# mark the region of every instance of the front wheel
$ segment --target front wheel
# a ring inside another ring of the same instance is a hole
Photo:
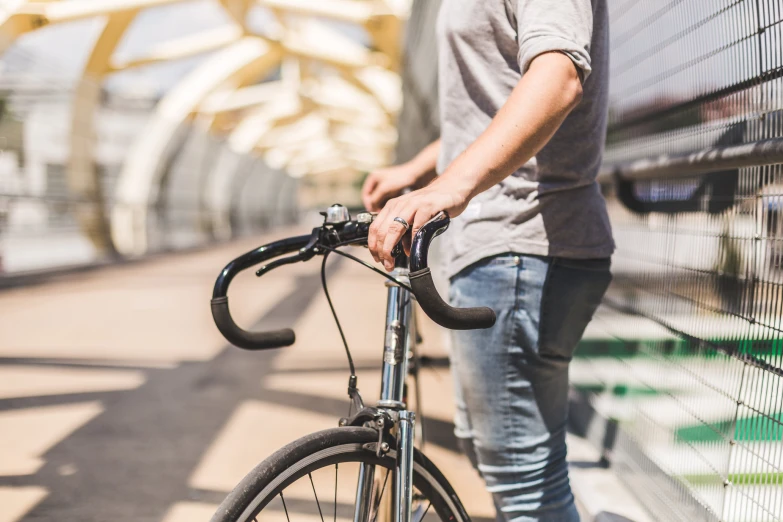
[[[357,502],[367,502],[370,506],[370,515],[367,522],[388,520],[394,481],[395,454],[393,450],[379,458],[367,445],[378,441],[378,432],[371,428],[355,427],[343,427],[326,430],[306,436],[282,448],[253,469],[234,489],[222,503],[213,517],[211,522],[252,522],[304,520],[321,521],[331,520],[353,521]],[[431,461],[416,450],[414,457],[414,484],[413,522],[471,522],[461,503],[449,483]],[[372,485],[364,494],[357,495],[358,478],[361,468],[374,478]]]

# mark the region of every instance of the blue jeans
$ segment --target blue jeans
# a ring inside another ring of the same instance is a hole
[[[609,259],[579,260],[510,254],[483,259],[451,278],[450,303],[456,307],[489,306],[497,312],[497,322],[491,330],[453,331],[452,364],[457,405],[455,432],[463,448],[479,471],[493,497],[500,521],[529,522],[573,522],[579,520],[569,483],[566,459],[566,437],[568,385],[568,366],[574,350],[601,300],[611,280]]]

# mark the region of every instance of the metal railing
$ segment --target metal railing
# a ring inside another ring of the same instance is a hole
[[[617,247],[613,260],[615,280],[574,364],[573,382],[586,393],[587,402],[611,423],[611,438],[602,429],[597,435],[601,442],[614,438],[610,460],[656,518],[666,521],[719,520],[729,522],[783,521],[783,166],[783,5],[777,0],[750,0],[647,2],[625,0],[609,2],[612,34],[611,113],[604,168],[599,178],[607,194]]]
[[[106,217],[117,203],[114,197],[116,181],[128,149],[145,118],[139,109],[115,110],[110,114],[109,129],[96,137],[99,151],[94,163],[101,182],[101,193],[90,197],[76,194],[69,185],[67,174],[67,137],[41,131],[43,113],[46,124],[54,128],[67,124],[63,108],[68,105],[68,85],[60,87],[63,101],[29,96],[24,100],[28,110],[14,112],[14,93],[9,93],[11,107],[0,119],[0,161],[0,274],[11,274],[106,262],[117,259],[113,253],[96,249],[92,238],[109,234],[108,229],[78,218],[102,205]],[[182,142],[166,162],[161,184],[150,202],[149,245],[148,254],[200,246],[239,235],[256,233],[276,226],[294,223],[299,217],[298,180],[268,167],[259,158],[234,154],[225,142],[194,126],[184,130]],[[222,201],[219,208],[205,200],[215,194],[212,188],[215,176],[228,176],[230,183],[221,184]],[[46,111],[36,110],[39,103]],[[218,231],[215,223],[223,225]]]

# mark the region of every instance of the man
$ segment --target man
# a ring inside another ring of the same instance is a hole
[[[413,234],[440,210],[452,217],[451,230],[444,235],[452,306],[463,307],[487,305],[495,310],[499,319],[492,329],[453,333],[452,363],[457,401],[456,433],[493,495],[500,521],[578,521],[568,480],[565,439],[567,411],[568,361],[610,282],[609,259],[614,247],[604,200],[595,181],[601,160],[607,118],[608,26],[605,0],[443,0],[438,21],[441,138],[405,164],[371,173],[363,189],[363,201],[371,211],[380,211],[370,230],[369,246],[373,256],[389,270],[393,269],[392,247],[404,237],[409,248],[408,224]],[[408,186],[423,187],[405,195],[399,193]]]

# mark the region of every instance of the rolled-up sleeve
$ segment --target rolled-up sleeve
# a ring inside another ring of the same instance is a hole
[[[524,73],[529,67],[534,58],[543,53],[557,51],[568,55],[580,71],[582,82],[586,80],[591,71],[590,45],[593,31],[593,14],[591,0],[516,0],[516,17],[519,48],[518,59],[520,70]]]

